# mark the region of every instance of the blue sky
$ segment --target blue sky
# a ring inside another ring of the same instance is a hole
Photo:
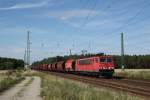
[[[150,4],[150,0],[0,0],[0,56],[5,57],[23,58],[24,53],[26,46],[26,39],[27,31],[30,30],[31,32],[31,57],[32,61],[40,60],[40,59],[53,56],[60,55],[65,55],[69,54],[69,49],[72,49],[72,53],[76,53],[80,54],[82,49],[86,49],[88,52],[93,53],[103,52],[109,54],[120,54],[120,33],[124,31],[125,41],[125,54],[150,54],[150,45],[149,47],[150,39]]]

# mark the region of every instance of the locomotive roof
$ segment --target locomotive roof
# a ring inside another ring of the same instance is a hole
[[[76,60],[87,59],[100,57],[104,58],[102,57],[113,57],[111,56],[94,56],[92,57],[87,57],[78,59]]]

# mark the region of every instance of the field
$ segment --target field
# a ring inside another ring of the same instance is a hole
[[[143,99],[137,96],[134,96],[124,92],[118,91],[114,91],[110,89],[104,88],[97,88],[91,85],[86,84],[79,82],[70,80],[57,77],[42,73],[35,73],[31,75],[37,75],[41,77],[42,78],[42,82],[41,87],[42,87],[41,96],[42,96],[44,100],[141,100]]]
[[[126,69],[122,71],[121,69],[116,69],[115,72],[115,74],[113,75],[118,76],[130,78],[137,79],[150,79],[150,69]]]
[[[24,79],[24,78],[21,73],[23,72],[19,71],[7,71],[5,72],[1,72],[0,75],[0,92],[4,92],[3,91],[8,89],[18,83]]]
[[[4,73],[0,73],[0,88],[1,92],[13,86],[23,80],[25,76],[30,76],[32,80],[32,76],[39,76],[41,79],[41,94],[39,91],[41,98],[42,96],[43,100],[143,100],[145,99],[141,97],[136,95],[121,91],[118,91],[103,87],[98,88],[93,86],[93,85],[83,83],[76,81],[71,80],[58,77],[59,76],[54,76],[47,74],[39,72],[29,70],[29,71],[22,72],[24,71],[18,71],[12,72],[12,71]],[[127,74],[129,74],[128,72]],[[22,74],[23,73],[25,74]],[[31,82],[32,84],[32,81]]]

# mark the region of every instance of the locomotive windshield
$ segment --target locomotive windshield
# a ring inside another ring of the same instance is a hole
[[[100,62],[112,62],[112,59],[110,58],[100,58]]]
[[[100,62],[106,62],[107,61],[106,58],[100,58]]]
[[[111,58],[107,58],[107,62],[112,62],[112,59]]]

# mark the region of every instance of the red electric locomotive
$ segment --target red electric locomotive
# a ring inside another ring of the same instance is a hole
[[[114,72],[114,64],[112,56],[95,56],[97,57],[92,57],[81,59],[76,60],[76,68],[75,70],[81,73],[96,75],[108,76],[112,76]]]

